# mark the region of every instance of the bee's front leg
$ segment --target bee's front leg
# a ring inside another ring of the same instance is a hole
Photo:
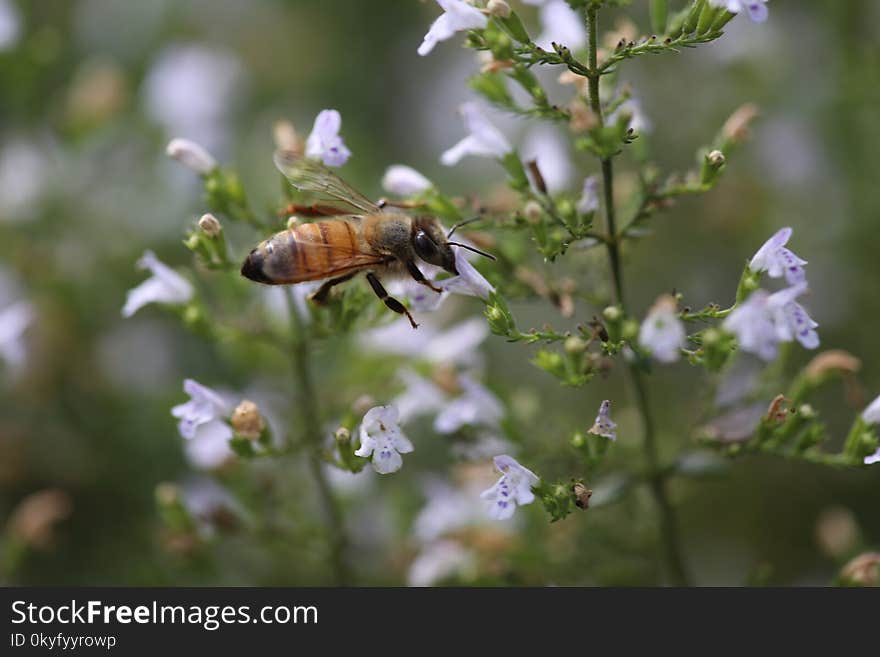
[[[414,261],[410,260],[405,262],[408,271],[414,280],[438,293],[442,293],[443,290],[433,285],[431,281],[427,280],[419,269]]]

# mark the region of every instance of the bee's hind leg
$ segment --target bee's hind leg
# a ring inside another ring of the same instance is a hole
[[[366,277],[378,298],[383,301],[388,308],[397,313],[406,315],[410,322],[413,329],[418,328],[418,325],[414,320],[410,313],[400,301],[392,297],[390,297],[384,287],[374,273],[368,272]]]
[[[433,285],[431,281],[427,280],[419,269],[415,262],[410,260],[406,262],[407,269],[414,280],[438,293],[442,293],[443,290]]]
[[[325,281],[310,297],[311,301],[318,305],[325,305],[330,292],[333,287],[349,280],[358,273],[356,271],[345,275]]]

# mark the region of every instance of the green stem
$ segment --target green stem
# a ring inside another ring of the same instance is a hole
[[[335,584],[341,586],[350,584],[350,573],[345,557],[346,546],[348,542],[345,530],[343,513],[334,496],[322,466],[321,449],[321,430],[318,412],[318,407],[310,365],[310,355],[308,335],[296,306],[292,289],[288,288],[285,295],[291,324],[291,334],[290,355],[295,388],[299,390],[300,397],[294,400],[293,407],[300,411],[296,418],[301,419],[302,445],[306,448],[309,468],[318,488],[318,493],[327,521],[330,546],[330,560],[334,573]],[[300,427],[300,423],[294,420],[291,427],[292,436]]]
[[[649,472],[650,489],[660,516],[660,532],[666,566],[670,580],[674,585],[687,585],[687,579],[681,553],[675,512],[668,498],[666,487],[667,474],[660,465],[653,420],[645,386],[637,365],[631,363],[628,370],[628,378],[635,395],[635,400],[641,420],[643,437],[643,448]],[[624,292],[618,235],[616,231],[615,216],[613,167],[611,158],[603,158],[601,162],[603,184],[608,254],[614,290],[615,301],[626,315],[624,305]],[[598,8],[591,4],[586,7],[586,18],[588,30],[589,63],[588,90],[590,106],[601,126],[603,123],[599,85],[601,73],[597,63],[598,37]]]

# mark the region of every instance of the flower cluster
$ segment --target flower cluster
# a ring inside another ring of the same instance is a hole
[[[816,329],[818,324],[810,318],[806,311],[796,300],[808,291],[804,268],[805,262],[785,247],[792,233],[791,228],[783,228],[775,234],[758,250],[749,263],[748,268],[754,274],[765,272],[772,278],[784,277],[791,286],[771,294],[761,289],[756,290],[726,318],[723,324],[724,328],[736,335],[741,348],[767,361],[776,358],[779,343],[796,340],[807,349],[816,349],[819,345],[819,339]]]

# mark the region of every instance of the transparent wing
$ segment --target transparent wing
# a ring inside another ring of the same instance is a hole
[[[287,151],[280,150],[275,152],[274,159],[276,166],[295,188],[301,191],[322,196],[338,202],[343,202],[365,214],[373,214],[381,211],[379,207],[345,182],[328,168],[318,161]]]

